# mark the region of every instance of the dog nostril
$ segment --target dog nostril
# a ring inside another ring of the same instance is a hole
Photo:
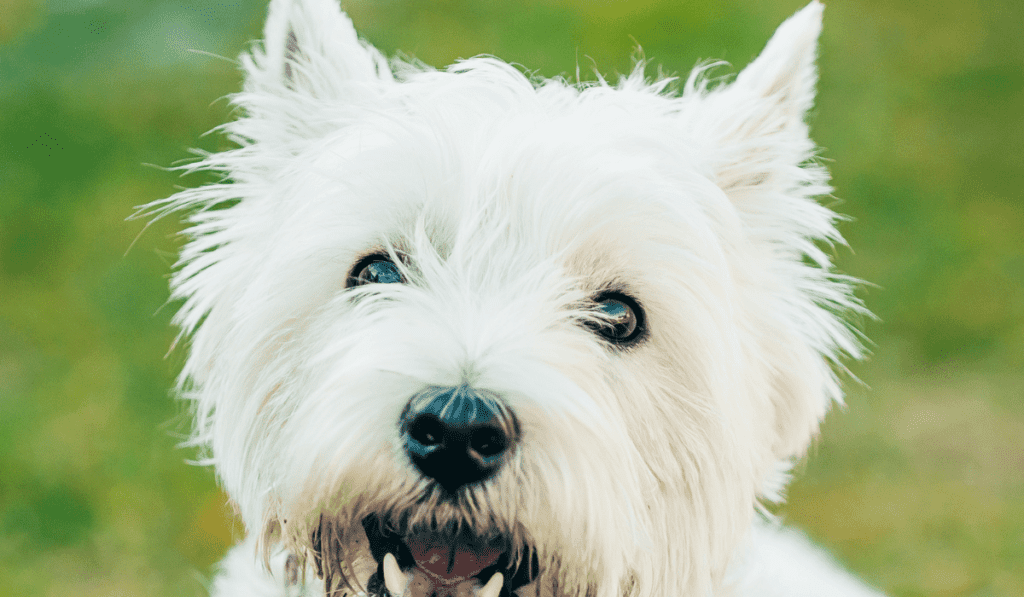
[[[505,435],[501,430],[494,427],[484,427],[473,431],[470,438],[469,448],[484,458],[497,455],[505,451],[506,445],[506,439]]]
[[[423,475],[432,479],[448,492],[453,492],[460,487],[484,480],[497,472],[517,440],[517,427],[513,415],[502,407],[497,397],[492,397],[466,386],[447,388],[432,387],[413,397],[402,418],[400,425],[404,448],[412,463]]]
[[[416,417],[409,426],[408,432],[411,438],[427,447],[431,446],[435,446],[443,443],[444,433],[444,426],[435,415],[429,414],[424,414]]]

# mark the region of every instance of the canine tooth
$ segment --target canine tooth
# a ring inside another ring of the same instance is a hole
[[[405,575],[401,570],[395,557],[390,552],[384,556],[383,563],[384,582],[386,587],[393,597],[402,597],[405,593],[408,581]]]
[[[503,585],[503,576],[501,572],[495,572],[488,582],[480,590],[477,597],[498,597],[499,594]]]

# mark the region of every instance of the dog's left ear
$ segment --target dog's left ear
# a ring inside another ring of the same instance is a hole
[[[816,150],[804,119],[813,104],[817,79],[815,62],[824,6],[814,0],[780,26],[762,53],[728,85],[720,86],[703,95],[688,124],[708,161],[706,167],[714,182],[723,190],[738,213],[753,249],[765,259],[759,269],[758,298],[751,301],[752,319],[763,327],[756,333],[761,355],[765,355],[775,419],[774,455],[781,460],[801,455],[808,447],[829,407],[843,397],[831,366],[843,355],[859,356],[859,346],[849,327],[843,322],[843,311],[862,310],[846,282],[831,275],[830,258],[814,244],[843,242],[834,226],[837,216],[814,199],[830,192],[827,170],[813,160]]]
[[[734,90],[750,94],[763,99],[765,109],[773,113],[763,115],[769,121],[757,123],[762,127],[760,133],[769,133],[802,122],[805,114],[813,104],[817,74],[815,63],[818,41],[822,26],[823,5],[818,0],[814,0],[792,16],[779,27],[760,55],[739,74],[733,85]]]
[[[809,140],[804,117],[813,104],[817,79],[815,61],[824,5],[814,0],[780,26],[761,54],[740,73],[732,84],[715,89],[703,104],[693,125],[702,138],[711,144],[708,154],[715,161],[712,165],[716,183],[730,195],[743,195],[747,191],[761,191],[757,187],[774,183],[789,184],[785,175],[810,157],[815,147]]]
[[[786,263],[812,248],[813,239],[833,239],[832,213],[815,203],[814,196],[829,192],[826,169],[809,161],[816,149],[804,119],[814,101],[817,72],[815,62],[824,6],[815,0],[781,24],[761,54],[709,105],[732,112],[720,114],[714,152],[716,182],[729,196],[751,233],[751,242],[770,252],[782,252],[776,275],[786,279],[774,281],[776,288],[761,308],[773,311],[755,316],[757,322],[780,322],[778,329],[761,331],[771,376],[771,397],[775,412],[774,455],[781,460],[804,454],[832,402],[842,397],[828,363],[843,340],[835,336],[846,330],[835,322],[834,314],[811,297],[818,282],[825,288],[826,280],[816,278],[822,267],[829,268],[827,257],[816,256],[819,268]]]

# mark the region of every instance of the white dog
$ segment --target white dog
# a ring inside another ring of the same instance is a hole
[[[781,26],[763,53],[730,84],[709,86],[698,67],[676,94],[670,80],[645,81],[642,66],[616,84],[533,79],[496,58],[473,58],[441,71],[386,58],[359,38],[333,0],[272,0],[263,46],[242,57],[246,88],[233,98],[242,115],[223,129],[239,147],[205,157],[185,169],[223,172],[223,182],[184,191],[147,209],[153,215],[186,211],[189,239],[173,278],[173,296],[184,301],[176,320],[191,346],[180,384],[196,409],[196,445],[202,446],[248,530],[248,538],[228,555],[211,589],[217,597],[359,594],[399,597],[766,597],[875,595],[793,531],[783,530],[758,513],[761,501],[779,501],[792,462],[804,454],[829,406],[841,400],[837,361],[861,354],[856,335],[843,316],[863,309],[819,245],[841,243],[834,213],[814,200],[831,191],[803,119],[813,100],[822,5],[815,1]]]

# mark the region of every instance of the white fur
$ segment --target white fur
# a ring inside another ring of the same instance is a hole
[[[591,589],[598,597],[872,595],[796,535],[757,522],[758,500],[778,500],[791,462],[804,454],[830,404],[842,400],[835,372],[841,356],[859,357],[861,347],[842,314],[863,310],[820,246],[841,243],[834,214],[813,199],[831,191],[803,118],[813,102],[816,46],[823,8],[816,0],[781,26],[762,54],[731,83],[710,87],[698,68],[677,95],[666,81],[645,81],[642,66],[616,84],[534,80],[495,58],[472,58],[440,71],[384,58],[360,40],[333,0],[272,0],[264,45],[243,57],[245,90],[233,98],[242,116],[222,128],[239,148],[205,156],[186,170],[218,170],[226,179],[150,205],[147,213],[188,212],[188,239],[172,281],[173,297],[184,302],[175,320],[190,344],[180,386],[196,412],[195,445],[202,447],[247,526],[249,538],[230,553],[213,588],[217,597],[286,595],[281,569],[285,552],[308,557],[310,533],[322,515],[337,518],[347,549],[357,549],[358,516],[371,511],[405,512],[425,520],[461,517],[476,530],[497,530],[537,549],[543,564],[558,560],[561,592]],[[473,488],[478,511],[416,502],[427,484],[398,449],[398,416],[411,396],[426,386],[460,383],[495,392],[515,412],[523,428],[523,442],[498,476]],[[613,347],[580,323],[595,292],[611,288],[628,291],[645,307],[650,333],[645,342],[627,349]],[[345,289],[354,262],[377,249],[406,255],[408,283]],[[324,589],[307,567],[306,594]],[[543,571],[532,592],[551,591]]]

